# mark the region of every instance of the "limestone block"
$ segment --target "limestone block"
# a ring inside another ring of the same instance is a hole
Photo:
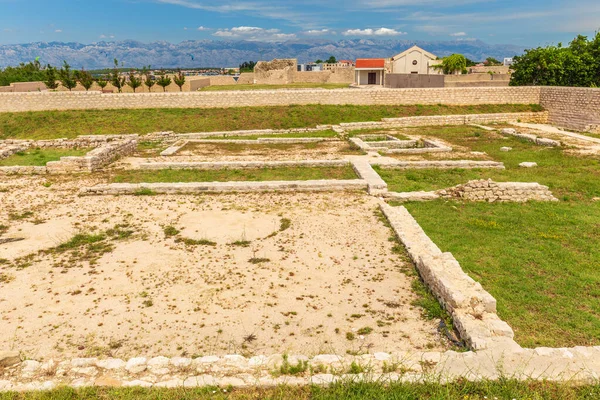
[[[539,165],[535,162],[523,162],[519,164],[520,167],[525,168],[531,168],[536,167]]]

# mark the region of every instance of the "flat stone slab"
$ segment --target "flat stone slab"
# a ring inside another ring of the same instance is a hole
[[[0,354],[0,367],[9,367],[17,364],[21,362],[20,355],[18,351],[1,351]]]
[[[505,169],[504,164],[500,162],[490,161],[460,160],[434,161],[404,161],[374,160],[369,163],[385,169],[453,169],[457,168],[464,169],[482,168]]]
[[[136,165],[135,169],[148,170],[174,169],[218,170],[221,169],[254,169],[269,168],[292,167],[342,167],[350,165],[350,161],[346,160],[305,160],[301,161],[240,161],[202,162],[169,162],[141,163]]]
[[[81,188],[79,194],[82,195],[126,195],[135,194],[143,190],[150,190],[152,194],[186,194],[218,192],[238,192],[299,191],[333,191],[356,190],[364,190],[368,188],[367,181],[360,179],[353,180],[320,180],[298,181],[271,181],[249,182],[216,182],[168,183],[142,183],[138,184],[120,183],[93,186]]]
[[[523,162],[519,164],[520,167],[525,168],[533,168],[538,166],[539,165],[535,162]]]
[[[428,201],[438,199],[440,196],[434,192],[416,191],[418,192],[388,192],[383,195],[386,199],[398,201],[402,202],[409,201]]]

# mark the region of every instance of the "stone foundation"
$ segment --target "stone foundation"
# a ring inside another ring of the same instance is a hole
[[[525,202],[533,200],[536,201],[559,201],[553,195],[547,186],[544,186],[537,183],[513,182],[494,182],[491,180],[474,180],[462,185],[458,185],[452,188],[441,190],[436,192],[441,198],[457,198],[470,201],[505,202]]]
[[[535,135],[531,134],[524,134],[518,133],[515,129],[511,128],[505,128],[500,131],[503,135],[511,136],[529,141],[542,146],[557,147],[561,146],[561,143],[558,141],[546,138],[539,137]]]

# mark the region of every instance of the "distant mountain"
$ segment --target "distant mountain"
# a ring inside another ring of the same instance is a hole
[[[321,59],[325,59],[332,55],[339,59],[390,57],[395,55],[415,44],[441,57],[456,53],[460,53],[473,60],[480,61],[490,57],[500,59],[520,54],[524,51],[523,47],[511,45],[493,45],[477,40],[436,41],[374,40],[359,39],[335,41],[317,40],[303,41],[299,40],[280,43],[245,41],[224,41],[210,40],[186,41],[176,44],[163,41],[146,43],[129,40],[114,42],[100,42],[89,44],[54,42],[41,42],[0,46],[0,68],[34,60],[38,56],[43,64],[61,65],[64,59],[74,68],[98,69],[112,66],[114,57],[123,62],[125,66],[139,67],[150,64],[153,68],[191,67],[234,67],[245,61],[270,60],[274,58],[297,58],[301,63]]]

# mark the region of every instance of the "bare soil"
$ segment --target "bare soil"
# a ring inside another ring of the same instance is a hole
[[[163,196],[77,197],[79,186],[93,184],[96,178],[56,179],[49,188],[42,185],[47,179],[0,177],[0,224],[8,227],[1,237],[24,239],[0,246],[0,349],[18,349],[27,357],[38,359],[96,356],[200,355],[296,353],[303,354],[390,351],[443,348],[435,321],[424,321],[421,310],[411,305],[416,296],[411,288],[413,267],[401,255],[392,251],[391,232],[376,216],[377,200],[363,193],[327,194],[244,194],[189,196]],[[73,237],[78,234],[92,242],[74,246]]]

